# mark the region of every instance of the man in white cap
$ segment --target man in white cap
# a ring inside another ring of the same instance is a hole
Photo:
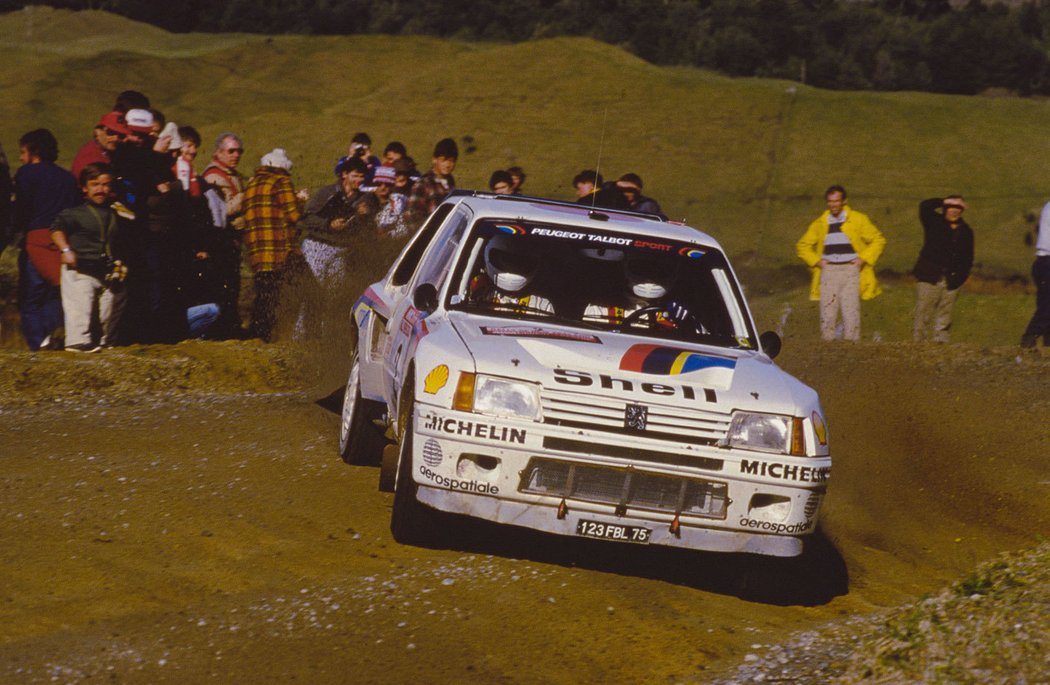
[[[262,157],[261,164],[244,189],[244,244],[253,273],[255,297],[252,309],[251,335],[268,342],[272,339],[281,282],[289,255],[298,250],[298,230],[296,226],[302,214],[301,199],[296,194],[290,174],[292,163],[283,148],[276,148]]]
[[[127,236],[128,300],[117,338],[120,343],[174,343],[185,336],[185,317],[179,294],[179,251],[186,215],[186,195],[173,174],[169,153],[157,151],[154,114],[148,109],[132,108],[123,116],[127,134],[112,154],[115,176],[114,190],[120,204],[130,210],[130,224]]]

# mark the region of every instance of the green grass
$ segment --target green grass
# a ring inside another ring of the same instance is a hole
[[[1034,297],[1021,292],[981,293],[965,286],[955,307],[951,340],[987,348],[1016,345],[1034,310]],[[808,286],[798,286],[773,294],[750,294],[749,301],[759,330],[776,330],[783,333],[785,346],[808,345],[819,339],[819,304],[808,300]],[[882,281],[884,291],[878,298],[862,303],[862,339],[868,341],[899,342],[912,340],[912,317],[915,300],[915,285],[909,280]]]
[[[0,143],[15,157],[17,137],[33,127],[50,127],[61,141],[61,162],[68,164],[116,93],[129,87],[144,91],[175,122],[195,125],[209,142],[222,131],[235,130],[245,138],[247,171],[272,147],[286,147],[293,159],[297,186],[315,188],[332,180],[331,168],[355,131],[368,131],[379,148],[392,139],[402,140],[425,169],[434,141],[447,135],[461,140],[461,155],[456,175],[460,187],[484,187],[492,170],[517,163],[527,169],[529,193],[570,200],[572,175],[599,162],[607,177],[634,170],[646,180],[646,189],[670,214],[716,236],[740,266],[765,276],[755,290],[786,293],[778,299],[793,303],[797,327],[813,308],[799,294],[794,243],[823,208],[823,189],[834,182],[847,185],[854,208],[868,213],[889,238],[879,269],[908,273],[922,240],[915,205],[924,197],[960,192],[972,201],[967,217],[977,233],[977,274],[993,277],[1027,277],[1032,250],[1023,244],[1025,213],[1038,209],[1050,194],[1041,169],[1050,152],[1050,104],[1046,100],[822,91],[786,81],[727,78],[698,69],[656,67],[613,47],[584,38],[560,38],[513,45],[464,43],[417,37],[362,36],[333,37],[172,34],[101,12],[71,12],[34,8],[0,16],[0,88]],[[959,302],[957,339],[987,344],[1013,344],[1033,305],[1021,295],[966,297]],[[864,308],[864,335],[880,331],[885,339],[907,339],[912,292],[905,283]],[[475,151],[467,152],[463,138],[471,137]]]

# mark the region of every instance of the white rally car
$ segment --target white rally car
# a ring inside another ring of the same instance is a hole
[[[774,332],[758,336],[737,279],[718,243],[700,231],[650,216],[530,198],[459,192],[450,195],[411,239],[384,278],[367,289],[352,310],[357,335],[342,413],[339,449],[349,463],[381,463],[380,487],[395,490],[391,528],[399,542],[423,542],[433,530],[434,509],[565,535],[696,549],[789,557],[801,554],[803,538],[814,530],[830,472],[828,430],[816,392],[773,364],[781,342]]]

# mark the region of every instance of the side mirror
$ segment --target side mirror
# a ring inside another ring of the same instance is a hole
[[[766,331],[759,336],[759,341],[763,350],[771,359],[776,357],[782,349],[782,341],[779,335],[772,331]]]
[[[429,283],[425,283],[418,286],[413,293],[413,306],[418,310],[428,313],[432,312],[438,307],[438,292],[434,285]]]

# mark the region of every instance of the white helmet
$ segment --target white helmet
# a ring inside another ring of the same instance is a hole
[[[539,255],[525,239],[503,234],[498,234],[489,240],[484,249],[484,259],[486,271],[496,287],[500,290],[512,293],[520,291],[529,284],[539,267]]]
[[[664,297],[676,279],[678,266],[673,259],[635,255],[631,255],[626,260],[624,268],[628,286],[635,297],[651,301]]]

